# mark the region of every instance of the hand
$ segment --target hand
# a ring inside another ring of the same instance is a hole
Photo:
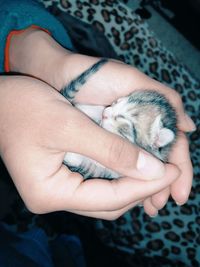
[[[189,117],[185,115],[182,102],[178,93],[164,85],[150,78],[136,69],[132,67],[116,61],[112,61],[106,65],[85,84],[78,94],[76,100],[83,103],[98,104],[108,105],[115,100],[120,97],[128,94],[134,90],[139,89],[150,89],[157,90],[165,95],[175,108],[177,112],[180,132],[179,138],[170,158],[170,162],[178,167],[180,171],[180,177],[171,187],[166,188],[161,192],[144,201],[144,209],[151,215],[155,215],[160,208],[164,206],[171,192],[175,201],[180,204],[184,204],[187,200],[190,192],[193,172],[189,155],[188,142],[184,134],[185,131],[193,131],[195,128],[194,124]],[[98,60],[95,58],[73,54],[60,46],[49,35],[42,31],[29,29],[22,34],[12,38],[10,49],[10,64],[11,70],[29,74],[39,78],[49,83],[55,88],[59,90]],[[181,157],[178,156],[181,152]]]
[[[77,95],[76,100],[77,102],[81,102],[93,104],[109,104],[120,97],[128,94],[135,90],[144,89],[152,89],[164,94],[174,107],[177,113],[179,130],[178,139],[171,153],[169,161],[172,164],[178,167],[180,171],[180,178],[169,187],[147,199],[143,201],[144,208],[147,213],[152,216],[156,216],[158,209],[162,208],[166,203],[170,194],[171,194],[177,204],[180,205],[184,204],[188,199],[192,184],[193,170],[190,158],[188,141],[184,133],[186,131],[191,131],[195,130],[195,126],[191,119],[185,114],[180,96],[180,95],[170,88],[150,78],[136,69],[127,65],[114,61],[104,66],[95,76],[95,78],[90,80]],[[74,55],[76,61],[81,60],[79,55]],[[88,58],[89,62],[95,60]],[[92,89],[96,86],[96,90]],[[101,92],[101,94],[97,93]]]
[[[15,184],[22,198],[29,209],[36,213],[43,213],[60,210],[64,210],[87,216],[106,219],[115,219],[144,199],[159,192],[170,185],[180,174],[178,168],[169,164],[164,165],[159,161],[122,138],[108,132],[98,126],[68,103],[66,99],[48,85],[36,79],[20,76],[1,76],[0,81],[0,153]],[[86,155],[115,170],[125,175],[122,179],[110,181],[101,179],[93,179],[85,181],[80,174],[71,172],[62,164],[65,151],[75,152]]]

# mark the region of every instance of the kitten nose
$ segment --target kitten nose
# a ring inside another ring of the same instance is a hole
[[[104,119],[108,119],[108,117],[103,114],[102,117]]]
[[[103,113],[103,118],[107,119],[107,118],[111,116],[112,110],[112,108],[111,107],[107,107],[107,109],[106,107]]]

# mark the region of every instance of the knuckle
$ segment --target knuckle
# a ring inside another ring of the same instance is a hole
[[[25,201],[27,200],[24,201],[27,208],[31,213],[38,214],[42,214],[46,212],[42,209],[43,204],[42,206],[40,201],[40,204],[39,201]]]
[[[159,210],[163,208],[165,205],[167,201],[168,197],[162,196],[160,196],[159,199],[152,197],[152,203],[155,208]]]
[[[45,197],[41,194],[34,192],[36,193],[32,193],[27,196],[23,197],[25,198],[23,199],[26,206],[29,211],[35,214],[43,214],[47,212],[46,207],[47,201],[46,203]]]

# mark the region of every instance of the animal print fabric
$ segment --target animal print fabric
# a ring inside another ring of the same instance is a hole
[[[57,8],[85,22],[90,24],[105,35],[119,57],[128,64],[135,66],[142,71],[153,78],[158,80],[177,90],[181,95],[187,112],[193,119],[197,126],[197,131],[189,135],[190,147],[191,155],[194,168],[194,177],[192,189],[189,200],[184,206],[177,206],[173,201],[169,201],[165,208],[161,210],[156,218],[151,218],[146,215],[141,207],[136,207],[115,221],[97,221],[96,226],[97,232],[103,242],[112,247],[116,247],[120,250],[127,252],[126,261],[130,263],[130,266],[143,266],[143,259],[148,258],[146,266],[200,266],[200,171],[199,167],[200,149],[200,86],[199,82],[182,63],[180,63],[172,53],[159,41],[159,37],[155,36],[149,27],[147,23],[126,6],[118,1],[112,0],[107,0],[103,1],[97,0],[77,1],[73,0],[49,1],[43,1],[46,8],[56,5]],[[133,256],[135,262],[133,265]]]

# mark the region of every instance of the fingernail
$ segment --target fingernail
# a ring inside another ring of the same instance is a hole
[[[148,215],[152,218],[155,218],[158,214],[158,212],[157,212],[153,215]]]
[[[189,127],[191,130],[189,131],[195,131],[196,130],[196,126],[192,119],[186,114],[185,113],[185,118]]]
[[[144,174],[144,180],[148,180],[159,179],[163,177],[165,173],[165,167],[163,163],[149,154],[144,152],[145,151],[140,151],[139,154],[137,164],[137,169],[143,176]]]
[[[180,206],[184,205],[184,203],[176,202],[177,205]]]

